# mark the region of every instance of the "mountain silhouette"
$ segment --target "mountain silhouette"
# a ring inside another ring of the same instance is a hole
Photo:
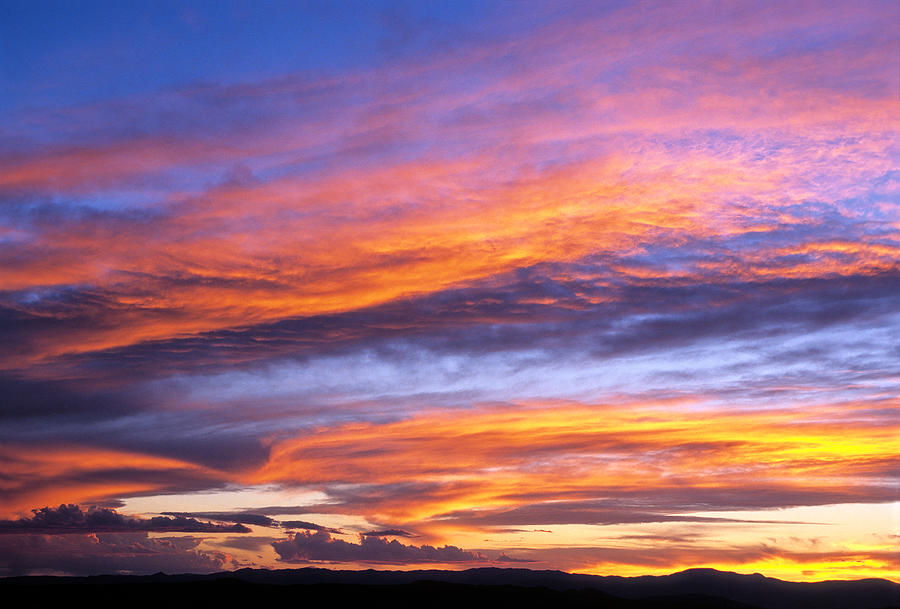
[[[353,571],[306,568],[278,570],[244,569],[207,575],[109,575],[82,577],[13,577],[0,580],[0,589],[11,594],[14,589],[33,602],[69,602],[80,599],[96,602],[166,602],[283,603],[339,602],[364,607],[592,607],[600,609],[900,609],[900,584],[880,579],[803,583],[782,581],[757,574],[745,575],[708,569],[692,569],[670,575],[630,577],[581,575],[555,571],[537,571],[525,569],[478,568],[461,571],[424,570],[410,571]]]

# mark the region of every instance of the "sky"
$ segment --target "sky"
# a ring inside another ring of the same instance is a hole
[[[665,574],[700,566],[802,581],[879,577],[900,581],[900,106],[900,5],[893,1],[765,2],[64,2],[11,0],[0,5],[0,575],[211,572],[245,567],[383,569],[513,567],[615,575]]]

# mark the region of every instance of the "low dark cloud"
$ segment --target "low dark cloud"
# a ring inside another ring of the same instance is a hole
[[[225,553],[198,549],[203,538],[190,537],[151,538],[146,531],[129,533],[104,533],[61,535],[24,534],[0,536],[0,576],[14,576],[32,574],[36,572],[77,575],[89,575],[113,573],[149,574],[158,572],[177,573],[185,572],[206,573],[220,571],[231,566]]]
[[[335,534],[343,534],[343,531],[333,528],[323,526],[315,523],[299,520],[292,520],[288,521],[281,521],[281,526],[287,529],[302,529],[316,531],[322,531]]]
[[[417,537],[413,533],[400,529],[387,529],[383,530],[374,530],[361,533],[362,536],[369,537]]]
[[[29,518],[0,521],[0,534],[65,534],[111,532],[181,532],[204,533],[250,533],[250,529],[238,523],[231,526],[200,521],[194,518],[158,516],[148,519],[124,516],[113,509],[92,507],[85,511],[75,504],[63,504],[56,508],[46,507],[32,510],[34,515]]]
[[[461,562],[483,562],[489,560],[483,554],[464,550],[455,546],[434,547],[429,545],[416,546],[403,544],[395,540],[387,541],[381,537],[369,536],[361,536],[358,544],[334,538],[325,531],[292,534],[287,540],[273,542],[272,545],[282,562],[366,562],[394,564],[438,563]]]
[[[163,512],[164,515],[182,518],[198,518],[225,522],[229,522],[269,527],[277,527],[281,526],[279,522],[267,516],[260,514],[245,512],[204,512],[200,513],[188,512]]]
[[[521,558],[508,556],[507,554],[501,553],[498,557],[494,559],[494,562],[507,563],[526,563],[539,562],[532,559]]]
[[[579,524],[602,525],[673,522],[749,522],[751,521],[727,518],[705,517],[669,513],[653,512],[623,507],[615,508],[597,506],[587,502],[558,502],[527,505],[501,510],[461,510],[438,516],[437,520],[448,520],[469,526],[481,527],[498,525]]]
[[[253,512],[257,514],[262,514],[267,516],[284,515],[302,515],[311,513],[315,511],[307,505],[296,505],[292,506],[268,506],[253,508]],[[282,521],[282,525],[286,525],[288,521]],[[292,522],[301,523],[305,521],[290,521]],[[306,527],[300,526],[297,528],[308,528]]]

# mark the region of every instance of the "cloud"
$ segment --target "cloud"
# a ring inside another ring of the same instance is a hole
[[[6,407],[2,415],[2,420],[11,424],[29,419],[76,419],[85,423],[89,423],[147,410],[150,406],[145,399],[125,391],[105,390],[96,390],[88,384],[73,383],[51,379],[37,380],[22,378],[16,375],[0,373],[0,390],[6,398]],[[0,319],[4,315],[0,308]]]
[[[0,457],[6,477],[5,491],[0,497],[0,509],[11,515],[27,514],[33,505],[49,505],[64,501],[94,505],[127,496],[157,493],[174,493],[219,487],[222,483],[222,472],[180,459],[154,455],[151,451],[116,450],[86,445],[80,442],[53,442],[46,438],[29,440],[28,431],[20,430],[18,437],[4,442],[0,446]]]
[[[585,572],[601,575],[660,575],[673,573],[683,569],[705,567],[742,572],[764,572],[772,576],[797,581],[816,581],[888,576],[898,567],[897,555],[884,548],[851,549],[838,546],[799,550],[783,543],[779,547],[764,543],[735,543],[723,544],[715,542],[690,543],[676,537],[669,539],[652,537],[644,541],[636,540],[627,544],[583,544],[577,547],[516,548],[516,555],[535,559],[538,563],[554,565],[562,570]]]
[[[555,501],[545,503],[527,504],[504,510],[482,509],[459,511],[438,515],[434,519],[447,523],[464,524],[468,527],[483,527],[500,525],[571,524],[609,525],[624,524],[677,522],[716,523],[741,522],[752,523],[767,522],[756,520],[696,516],[673,513],[649,512],[627,507],[624,499],[619,501],[593,502],[577,502]],[[616,508],[608,507],[617,504],[622,507]]]
[[[324,531],[291,534],[286,540],[273,542],[272,545],[282,562],[366,562],[388,564],[483,562],[488,560],[483,554],[464,550],[455,546],[434,547],[429,545],[416,546],[403,544],[395,540],[387,541],[380,537],[372,536],[361,536],[358,544],[334,538]]]
[[[494,562],[507,563],[528,563],[537,562],[536,560],[523,558],[512,557],[502,552],[498,557],[494,559]]]
[[[164,515],[173,516],[180,518],[202,518],[212,520],[269,527],[276,527],[281,526],[281,523],[267,516],[248,512],[202,512],[198,513],[188,512],[163,512]]]
[[[258,483],[289,482],[324,485],[333,503],[306,509],[362,511],[388,516],[400,523],[435,517],[488,526],[595,523],[660,522],[695,519],[686,512],[752,509],[838,503],[891,501],[896,426],[882,416],[871,417],[866,402],[766,410],[712,409],[684,396],[674,400],[589,405],[569,402],[489,407],[465,411],[435,411],[400,420],[327,426],[272,444],[269,462],[254,477]]]
[[[70,331],[35,335],[18,347],[35,359],[119,348],[288,319],[347,312],[465,285],[538,263],[613,255],[623,276],[632,279],[702,270],[707,275],[753,278],[839,275],[890,269],[897,252],[874,221],[846,210],[842,201],[874,192],[890,170],[890,137],[882,128],[893,110],[891,94],[847,89],[847,72],[872,71],[870,82],[890,82],[893,47],[872,15],[854,22],[871,47],[814,44],[827,62],[831,97],[794,88],[807,76],[810,59],[787,54],[774,61],[753,41],[713,40],[704,14],[678,34],[657,31],[624,12],[592,23],[556,23],[536,39],[484,40],[450,64],[439,59],[327,82],[300,73],[242,86],[214,85],[169,92],[128,109],[129,120],[150,123],[137,130],[123,129],[121,101],[96,111],[74,141],[11,150],[0,165],[3,234],[0,255],[9,270],[0,286],[31,331],[60,325]],[[209,172],[228,174],[236,164],[260,168],[258,181],[208,183]],[[70,290],[96,297],[69,303],[69,320],[40,304]],[[722,65],[720,53],[684,54],[696,41],[700,38],[747,69],[733,71]],[[618,28],[596,35],[614,21],[632,26],[645,51],[637,56]],[[816,202],[812,235],[798,230],[796,207]],[[771,22],[759,15],[744,15],[754,26],[740,31],[754,37]],[[251,106],[266,116],[250,130],[241,121]],[[528,68],[513,78],[506,63],[521,55]],[[502,73],[504,78],[470,79],[473,67]],[[689,20],[659,7],[660,23]],[[839,251],[827,244],[840,237],[851,247]],[[113,139],[95,135],[110,128],[124,133]],[[331,248],[334,234],[353,247]],[[145,245],[139,257],[131,246],[137,238]],[[663,68],[651,48],[668,58]],[[240,256],[227,246],[241,241]],[[836,217],[844,227],[821,222]],[[176,134],[161,125],[182,125]],[[560,87],[574,94],[551,94]]]
[[[207,533],[247,533],[251,530],[240,524],[230,526],[199,521],[193,518],[156,516],[149,519],[125,516],[110,508],[92,507],[84,511],[76,504],[62,504],[57,508],[45,507],[33,510],[33,517],[16,520],[0,521],[0,534],[63,534],[111,532],[184,532]]]
[[[361,533],[360,535],[366,537],[417,537],[412,533],[399,529],[387,529],[385,530],[374,530]]]
[[[327,527],[306,521],[294,520],[290,520],[288,521],[281,521],[281,526],[287,529],[303,529],[315,531],[322,531],[333,534],[343,534],[342,530]],[[279,513],[286,513],[284,512],[276,512]]]
[[[222,540],[216,540],[216,547],[231,548],[248,551],[257,552],[261,552],[276,539],[272,537],[245,535],[237,537],[229,537]]]
[[[115,573],[153,574],[161,571],[171,573],[193,572],[208,573],[222,570],[230,566],[230,558],[224,553],[198,549],[202,539],[194,537],[150,538],[146,532],[102,533],[64,535],[26,534],[0,535],[0,575],[7,576],[27,575],[35,572],[77,575],[91,575]]]
[[[789,335],[844,323],[868,322],[886,314],[897,297],[897,270],[874,274],[816,278],[772,278],[742,281],[730,278],[687,277],[679,281],[665,275],[638,281],[612,268],[614,261],[587,259],[570,264],[540,264],[520,269],[462,288],[442,290],[425,296],[339,314],[288,319],[232,330],[225,330],[107,350],[66,358],[62,363],[79,368],[101,369],[114,376],[128,375],[143,378],[189,371],[203,374],[217,371],[224,361],[245,369],[251,365],[291,358],[300,361],[363,349],[386,351],[400,340],[412,346],[443,353],[486,353],[538,348],[552,350],[584,348],[590,343],[596,356],[611,357],[694,344],[703,341],[748,336],[761,331]],[[486,342],[480,338],[489,331],[494,339]],[[48,331],[67,332],[63,326]]]
[[[545,15],[487,11],[475,29],[436,44],[423,29],[389,61],[325,76],[317,70],[168,89],[64,108],[47,102],[0,117],[0,483],[6,517],[63,501],[114,504],[128,498],[265,484],[302,487],[328,495],[317,510],[399,527],[365,534],[357,545],[332,537],[341,531],[304,521],[284,521],[306,554],[412,556],[427,546],[382,546],[385,534],[436,538],[437,525],[473,529],[551,523],[603,525],[732,522],[690,512],[895,500],[900,289],[896,155],[896,37],[884,18],[889,3],[731,5],[716,11],[661,3],[653,6],[574,6]],[[273,526],[278,512],[174,512],[156,522],[91,509],[75,518],[67,506],[2,524],[8,531],[119,528]]]

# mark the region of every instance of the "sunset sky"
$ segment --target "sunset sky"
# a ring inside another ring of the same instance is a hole
[[[699,566],[803,581],[900,576],[900,7],[896,0],[828,2],[528,2],[524,1],[84,2],[0,2],[0,575],[207,572],[245,567],[418,568],[519,567],[614,575],[664,574]]]

